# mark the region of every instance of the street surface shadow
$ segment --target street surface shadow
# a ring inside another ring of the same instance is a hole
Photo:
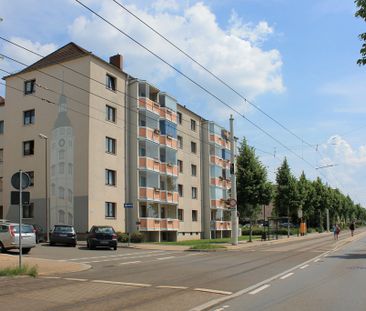
[[[346,259],[366,259],[366,253],[350,253],[346,254],[340,255],[327,256],[327,258],[331,258]]]

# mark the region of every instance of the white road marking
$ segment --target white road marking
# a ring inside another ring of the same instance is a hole
[[[160,286],[156,286],[157,288],[161,288],[176,289],[188,289],[188,287],[182,286],[174,286],[162,285]]]
[[[280,279],[283,280],[293,275],[295,273],[290,272],[292,273],[289,273],[281,277]]]
[[[248,293],[251,295],[254,295],[271,286],[269,285],[271,284],[266,284]]]
[[[214,311],[223,311],[224,310],[223,306],[222,308],[215,309]]]
[[[126,259],[146,258],[154,256],[158,256],[163,255],[160,253],[151,253],[153,254],[149,254],[140,256],[122,257],[115,258],[111,258],[100,260],[91,261],[81,262],[81,263],[85,264],[94,263],[107,262],[112,261],[116,261]]]
[[[49,279],[61,279],[61,277],[51,276],[42,276],[42,278]]]
[[[305,265],[300,267],[300,269],[304,269],[310,266],[307,264]]]
[[[116,285],[120,285],[136,287],[150,287],[153,285],[149,284],[134,283],[122,282],[113,281],[97,280],[93,280],[90,282],[96,283],[109,284]]]
[[[83,257],[79,258],[65,259],[61,261],[71,261],[86,260],[104,258],[122,257],[126,257],[132,255],[140,255],[156,253],[166,253],[166,251],[162,251],[155,251],[143,252],[137,253],[139,252],[123,254],[113,255],[96,256],[90,257]]]
[[[127,262],[121,263],[118,265],[125,265],[130,264],[141,263],[141,261],[133,261],[131,262]]]
[[[64,278],[63,279],[72,281],[76,281],[85,282],[89,280],[87,279],[73,278]]]
[[[225,295],[231,295],[232,293],[232,292],[217,290],[212,289],[200,288],[194,288],[195,291],[200,291],[205,292],[218,294]]]
[[[166,260],[171,259],[176,257],[174,256],[169,256],[171,257],[167,257],[155,258],[158,260]]]
[[[316,263],[320,261],[320,258],[319,258],[315,260],[314,259],[314,263]]]

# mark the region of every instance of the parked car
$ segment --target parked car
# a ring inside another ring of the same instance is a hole
[[[76,233],[73,226],[67,225],[55,225],[52,230],[50,234],[50,244],[51,246],[57,244],[71,245],[71,246],[75,247],[77,243],[77,238]]]
[[[19,249],[19,240],[20,224],[15,223],[4,221],[0,222],[0,251],[5,252],[11,249]],[[36,237],[35,230],[32,225],[22,224],[21,228],[22,236],[22,253],[27,254],[32,248],[36,246]]]
[[[87,247],[90,249],[94,249],[97,247],[106,247],[113,248],[115,251],[117,248],[117,235],[113,227],[109,226],[92,226],[88,235],[87,240]]]
[[[34,230],[35,228],[36,238],[36,242],[37,244],[42,242],[46,242],[46,233],[41,226],[37,224],[33,224]]]

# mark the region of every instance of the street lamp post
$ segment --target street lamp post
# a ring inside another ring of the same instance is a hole
[[[45,141],[45,189],[46,209],[46,214],[45,212],[46,220],[46,242],[49,242],[49,200],[48,181],[48,137],[45,135],[40,133],[39,136],[39,137]]]

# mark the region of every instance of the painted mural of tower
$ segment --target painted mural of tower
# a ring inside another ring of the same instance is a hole
[[[62,82],[61,90],[61,94],[59,98],[58,105],[59,111],[53,128],[51,137],[50,178],[51,185],[50,204],[50,223],[51,227],[56,224],[63,224],[74,225],[74,155],[74,137],[72,125],[67,113],[67,99],[64,93],[64,82]]]

